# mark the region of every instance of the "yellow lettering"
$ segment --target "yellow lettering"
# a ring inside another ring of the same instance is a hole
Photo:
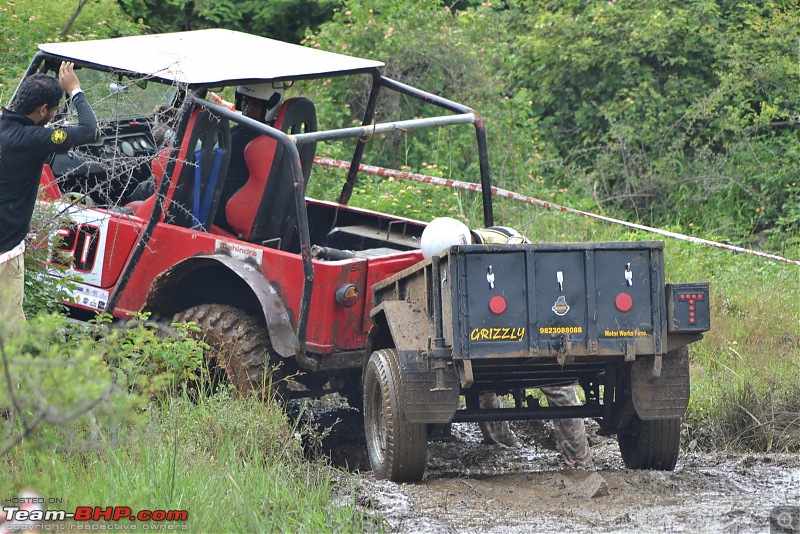
[[[525,328],[500,327],[482,328],[474,327],[470,332],[469,337],[471,341],[494,340],[523,340],[525,333]]]
[[[642,331],[636,331],[624,330],[614,331],[604,330],[603,337],[648,337],[649,333]]]

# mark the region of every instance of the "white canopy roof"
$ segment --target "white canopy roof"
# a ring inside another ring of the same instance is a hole
[[[194,31],[125,37],[100,40],[40,44],[39,49],[43,52],[77,62],[160,78],[166,81],[195,85],[224,85],[262,80],[281,80],[360,72],[382,67],[384,63],[325,51],[220,28]]]

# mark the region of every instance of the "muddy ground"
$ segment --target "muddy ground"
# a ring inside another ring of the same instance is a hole
[[[326,424],[339,420],[323,445],[337,465],[345,465],[360,478],[359,502],[366,510],[379,514],[392,532],[537,532],[546,533],[583,532],[770,532],[770,516],[772,511],[772,532],[800,532],[800,514],[790,507],[800,506],[800,455],[778,454],[739,455],[722,452],[703,453],[685,448],[674,472],[636,471],[625,469],[614,437],[597,436],[595,423],[589,422],[589,437],[593,452],[593,466],[586,468],[566,468],[556,451],[550,422],[515,422],[511,424],[523,445],[515,449],[483,444],[476,424],[454,424],[450,442],[429,442],[427,470],[423,483],[403,484],[375,480],[370,470],[363,441],[360,414],[353,409],[329,413],[318,422]]]

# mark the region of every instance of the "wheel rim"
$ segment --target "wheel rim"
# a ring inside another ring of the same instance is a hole
[[[371,383],[369,391],[370,401],[364,405],[370,407],[368,431],[370,432],[370,443],[372,451],[379,459],[381,464],[385,463],[388,444],[388,430],[386,426],[386,418],[384,402],[379,383]]]

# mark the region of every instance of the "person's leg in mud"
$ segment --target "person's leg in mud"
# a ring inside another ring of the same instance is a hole
[[[519,445],[519,440],[511,429],[507,421],[490,421],[486,422],[478,422],[484,439],[484,443],[491,444],[496,444],[508,447],[515,447]],[[494,392],[485,392],[480,394],[479,398],[480,408],[484,409],[499,408],[503,407],[501,399]]]
[[[591,452],[589,448],[584,421],[580,419],[554,419],[553,423],[557,447],[567,466],[572,467],[589,465],[591,461]],[[575,384],[567,386],[556,386],[539,388],[547,399],[549,406],[580,406],[581,402],[578,398]]]

